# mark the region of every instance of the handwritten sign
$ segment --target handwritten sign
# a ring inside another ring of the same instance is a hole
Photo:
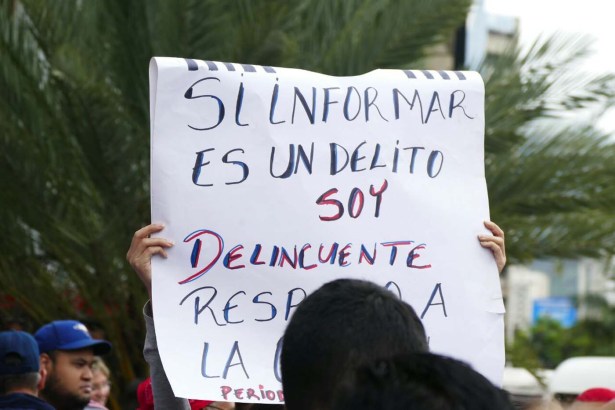
[[[479,246],[477,235],[484,232],[482,221],[489,219],[483,152],[484,124],[484,85],[475,72],[378,70],[357,77],[334,77],[300,70],[171,58],[153,58],[150,68],[151,107],[152,220],[166,225],[163,236],[175,242],[167,260],[153,259],[154,316],[163,364],[177,397],[248,402],[280,403],[283,399],[279,369],[281,337],[290,317],[306,295],[330,280],[346,277],[367,279],[388,288],[412,305],[426,326],[431,350],[464,359],[498,384],[504,367],[503,308],[498,275],[492,254]]]

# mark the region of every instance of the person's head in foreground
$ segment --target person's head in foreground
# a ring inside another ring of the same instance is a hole
[[[39,372],[39,350],[36,342],[30,334],[20,331],[6,331],[0,333],[0,396],[15,393],[24,393],[36,396],[41,384],[41,376]]]
[[[351,279],[341,279],[327,283],[308,296],[297,308],[285,331],[281,355],[281,369],[286,407],[290,410],[326,409],[331,407],[333,399],[338,393],[340,382],[359,367],[377,359],[391,357],[395,355],[427,351],[428,347],[423,325],[411,306],[401,300],[391,292],[371,282]]]
[[[513,407],[506,392],[495,386],[483,376],[464,363],[454,359],[428,353],[413,353],[375,361],[358,369],[356,373],[347,377],[333,407],[337,410],[371,409],[386,410],[512,410]]]
[[[46,369],[48,376],[47,383],[41,391],[41,396],[55,407],[59,409],[83,409],[90,401],[93,389],[93,376],[92,367],[96,356],[108,353],[111,348],[110,342],[91,338],[87,328],[82,323],[72,320],[61,320],[52,322],[41,327],[35,334],[41,354],[41,365]]]

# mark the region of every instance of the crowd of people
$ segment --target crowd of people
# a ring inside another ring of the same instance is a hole
[[[21,331],[10,331],[0,332],[0,409],[30,409],[39,410],[66,409],[106,409],[105,405],[110,393],[109,379],[110,373],[101,356],[108,354],[111,349],[111,344],[104,340],[93,339],[84,324],[74,320],[57,320],[42,326],[34,335]]]
[[[147,331],[144,347],[144,357],[150,368],[150,377],[138,386],[139,410],[251,409],[326,410],[375,409],[396,410],[409,409],[440,410],[504,410],[517,408],[506,393],[468,365],[458,360],[429,352],[423,324],[412,307],[389,291],[371,282],[354,279],[338,279],[323,285],[303,300],[290,320],[284,334],[281,356],[281,367],[285,404],[276,405],[201,401],[175,397],[161,362],[157,347],[155,321],[152,313],[151,258],[157,255],[164,257],[173,243],[160,237],[151,237],[163,231],[163,226],[153,224],[139,230],[134,236],[126,257],[150,294],[143,311]],[[72,410],[104,409],[110,393],[110,372],[102,358],[111,351],[111,343],[93,338],[82,323],[72,320],[58,320],[44,325],[32,335],[22,331],[0,332],[0,409]],[[536,403],[534,409],[553,409],[567,407],[571,410],[600,409],[615,409],[615,391],[598,387],[581,394],[571,403]],[[479,236],[480,245],[492,251],[500,272],[506,263],[504,232],[492,222],[485,222],[492,234]]]

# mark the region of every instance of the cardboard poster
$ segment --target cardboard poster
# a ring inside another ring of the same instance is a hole
[[[150,67],[151,111],[151,186],[152,221],[166,224],[161,236],[176,242],[167,259],[153,258],[154,313],[159,347],[166,372],[177,397],[248,402],[278,403],[282,401],[279,366],[280,340],[288,320],[305,296],[326,282],[339,278],[362,278],[386,287],[412,305],[426,327],[431,350],[465,360],[499,385],[504,367],[503,305],[498,274],[491,252],[480,247],[477,235],[486,231],[482,222],[490,218],[484,170],[484,85],[477,72],[378,70],[356,77],[333,77],[303,70],[173,58],[153,58]]]

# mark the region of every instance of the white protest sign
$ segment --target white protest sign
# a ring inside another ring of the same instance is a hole
[[[176,242],[167,259],[153,258],[153,303],[158,343],[164,367],[176,396],[216,400],[276,403],[282,402],[279,368],[279,342],[289,318],[303,298],[322,284],[341,277],[366,279],[385,286],[412,305],[425,324],[431,350],[463,359],[498,384],[504,367],[503,308],[499,280],[492,253],[480,247],[476,235],[486,232],[482,222],[489,219],[483,152],[484,126],[484,87],[481,77],[475,72],[378,70],[357,77],[334,77],[300,70],[170,58],[154,58],[150,67],[151,111],[151,161],[152,221],[166,224],[162,236]]]

